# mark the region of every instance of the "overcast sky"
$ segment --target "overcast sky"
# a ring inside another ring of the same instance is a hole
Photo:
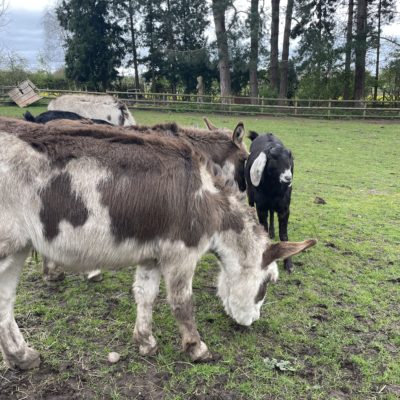
[[[8,24],[0,30],[0,47],[9,51],[14,51],[27,60],[29,67],[33,69],[37,67],[39,52],[44,51],[44,32],[42,24],[43,14],[47,6],[54,4],[54,0],[8,0],[9,5],[7,15]],[[384,35],[389,36],[396,36],[400,37],[400,24],[398,23],[384,28]],[[250,0],[238,0],[239,8],[244,9],[248,7]],[[397,11],[400,12],[400,0],[396,0],[397,4]],[[281,7],[285,6],[286,0],[281,0]],[[281,18],[282,24],[285,18]],[[266,4],[270,3],[266,0]]]

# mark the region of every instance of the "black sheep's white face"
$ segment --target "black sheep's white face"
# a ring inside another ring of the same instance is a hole
[[[267,163],[267,173],[273,177],[280,180],[278,181],[282,184],[286,184],[291,187],[293,178],[292,169],[293,163],[292,159],[292,155],[290,151],[284,148],[280,147],[272,148],[269,154],[269,159]]]
[[[269,178],[284,185],[291,186],[293,179],[293,158],[290,151],[282,147],[275,147],[266,154],[265,152],[261,152],[257,158],[253,162],[250,172],[251,183],[256,187],[259,186],[261,179],[264,173]]]

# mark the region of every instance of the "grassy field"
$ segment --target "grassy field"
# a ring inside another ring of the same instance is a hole
[[[261,319],[249,328],[240,327],[224,314],[222,305],[215,296],[216,259],[207,254],[199,264],[194,285],[194,300],[199,331],[211,350],[220,355],[220,360],[206,364],[193,364],[180,350],[180,339],[163,290],[156,304],[154,315],[154,332],[159,342],[160,351],[155,357],[140,357],[132,341],[135,312],[131,291],[134,267],[118,273],[106,273],[103,282],[87,283],[82,276],[68,275],[64,282],[49,286],[42,279],[41,266],[32,261],[27,263],[18,292],[16,308],[16,319],[30,344],[42,353],[43,361],[40,369],[28,372],[10,371],[0,361],[0,399],[312,399],[398,399],[400,395],[400,206],[399,170],[400,125],[379,122],[329,121],[298,119],[271,119],[211,116],[216,125],[232,128],[242,118],[247,129],[276,133],[295,154],[294,186],[289,233],[289,239],[318,238],[319,244],[308,252],[294,258],[296,271],[289,276],[281,269],[280,281],[268,290]],[[139,112],[133,113],[139,123],[150,124],[168,120],[185,125],[203,126],[201,115]],[[121,354],[121,362],[110,366],[107,362],[107,353],[114,350]],[[21,116],[21,110],[12,107],[0,109],[0,115]],[[324,198],[326,205],[315,204],[316,196]],[[45,108],[31,107],[35,115]]]

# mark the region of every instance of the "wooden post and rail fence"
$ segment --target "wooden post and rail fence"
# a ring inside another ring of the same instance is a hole
[[[255,98],[238,96],[222,97],[218,95],[171,93],[157,93],[129,91],[125,92],[116,91],[98,92],[44,89],[38,89],[38,93],[42,98],[39,103],[45,105],[53,98],[69,93],[94,94],[110,94],[125,102],[130,109],[176,112],[200,112],[205,114],[213,113],[236,114],[262,116],[285,116],[336,119],[346,118],[363,119],[393,119],[400,120],[400,100],[384,101],[362,100],[363,101],[326,99],[322,100],[312,99],[283,99],[259,97]],[[14,104],[6,94],[13,87],[0,87],[0,107]]]

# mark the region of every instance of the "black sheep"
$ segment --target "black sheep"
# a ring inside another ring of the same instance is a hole
[[[90,121],[97,124],[113,125],[106,121],[98,119],[91,119],[85,118],[73,112],[63,111],[53,110],[55,111],[47,111],[42,113],[35,117],[28,111],[23,115],[25,120],[31,122],[44,124],[50,121],[59,119],[76,120],[81,120]]]
[[[260,222],[265,228],[271,238],[275,237],[274,224],[274,212],[278,213],[279,227],[279,236],[281,241],[288,241],[287,229],[290,211],[290,204],[291,198],[294,163],[291,151],[285,148],[283,144],[277,137],[272,134],[268,134],[259,136],[256,132],[250,132],[249,137],[252,141],[250,149],[250,154],[246,163],[245,174],[249,204],[252,206],[256,205],[257,214]],[[291,258],[286,258],[284,262],[285,269],[289,272],[293,269]],[[269,215],[269,228],[268,225],[268,213]]]

